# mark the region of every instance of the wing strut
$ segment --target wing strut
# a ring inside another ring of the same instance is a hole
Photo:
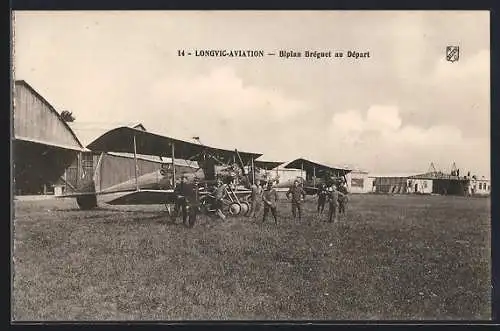
[[[172,141],[171,148],[172,160],[173,178],[172,187],[175,188],[176,184],[176,177],[175,160],[175,145]]]
[[[134,133],[133,140],[134,153],[135,171],[135,176],[136,190],[139,191],[138,176],[138,165],[137,154],[136,137]]]
[[[316,187],[316,168],[314,165],[313,170],[313,187]]]
[[[247,171],[245,170],[245,166],[239,153],[237,149],[235,149],[235,153],[238,159],[239,165],[246,179],[246,183],[249,183],[250,181]],[[252,163],[252,168],[253,166],[253,156],[251,159]],[[232,156],[235,157],[235,155]],[[253,172],[253,167],[252,170]]]
[[[255,171],[254,164],[254,160],[252,157],[251,161],[252,177],[252,184],[255,184]]]
[[[94,182],[96,186],[96,191],[100,191],[101,189],[102,180],[101,171],[101,166],[102,160],[104,156],[104,152],[101,152],[96,166],[94,171],[93,178]]]

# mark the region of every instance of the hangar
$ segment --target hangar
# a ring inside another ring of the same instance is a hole
[[[408,178],[416,174],[397,173],[399,174],[383,174],[385,175],[370,174],[369,177],[372,182],[372,189],[375,193],[396,194],[403,194],[408,193]]]
[[[374,191],[377,193],[404,194],[404,193],[417,194],[462,195],[466,195],[474,181],[474,176],[470,177],[470,173],[466,176],[460,176],[459,171],[453,163],[451,174],[436,170],[432,162],[429,169],[426,173],[414,174],[405,174],[383,175],[382,176],[374,175],[369,176],[373,179]]]
[[[448,195],[464,195],[467,191],[470,179],[466,176],[459,176],[448,174],[444,174],[440,172],[431,172],[423,174],[409,177],[408,180],[408,187],[409,193],[437,194]]]
[[[14,190],[15,195],[47,193],[53,183],[57,181],[78,154],[83,148],[82,144],[69,126],[51,104],[24,80],[16,80],[14,85],[13,114],[12,151],[13,156]]]

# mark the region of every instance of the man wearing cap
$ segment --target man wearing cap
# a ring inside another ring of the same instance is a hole
[[[217,179],[217,187],[215,188],[214,197],[215,195],[214,207],[218,216],[223,220],[227,219],[226,218],[222,211],[223,205],[223,200],[225,193],[227,185],[223,183],[222,179],[219,176]]]
[[[260,206],[259,205],[260,199],[262,195],[262,189],[260,185],[259,181],[255,181],[255,182],[251,187],[251,213],[250,217],[255,218],[257,212]]]
[[[318,214],[322,214],[324,210],[326,199],[327,193],[326,189],[325,184],[320,184],[317,195],[318,195],[318,203],[317,210]]]
[[[348,202],[348,192],[347,188],[345,184],[341,184],[339,188],[339,198],[339,203],[338,208],[339,214],[345,214],[345,212]]]
[[[278,197],[277,192],[273,187],[273,186],[272,182],[268,182],[266,188],[263,193],[262,199],[264,203],[264,211],[263,216],[262,223],[265,222],[265,221],[270,210],[275,220],[275,224],[277,224],[277,203]]]
[[[182,209],[182,211],[183,218],[184,222],[187,216],[187,204],[186,199],[183,194],[185,190],[184,185],[185,187],[185,177],[184,175],[180,177],[180,182],[176,185],[174,189],[175,199],[174,209],[173,222],[175,223],[180,212]]]
[[[289,198],[290,200],[290,194],[292,198],[292,212],[294,219],[295,219],[297,215],[297,211],[298,211],[298,215],[299,221],[301,221],[302,211],[302,205],[301,207],[302,202],[305,198],[305,192],[301,186],[299,186],[299,181],[295,180],[293,185],[286,194],[288,200]]]
[[[338,206],[339,196],[344,195],[336,189],[336,185],[334,184],[329,191],[328,197],[329,205],[329,211],[328,222],[336,222],[338,221],[337,210]]]

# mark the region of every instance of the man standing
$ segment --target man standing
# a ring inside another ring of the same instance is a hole
[[[185,183],[185,177],[184,175],[180,177],[180,182],[176,185],[174,190],[175,198],[173,221],[175,223],[182,209],[183,221],[185,221],[187,217],[187,203],[186,199],[184,195],[185,187],[184,189]]]
[[[339,189],[339,207],[338,205],[339,210],[339,214],[345,214],[346,206],[347,208],[348,198],[348,191],[346,186],[345,185],[341,185]]]
[[[214,203],[214,207],[216,210],[217,215],[223,220],[227,219],[226,218],[222,211],[223,205],[223,199],[225,195],[227,185],[223,183],[221,178],[219,176],[217,179],[217,186],[214,193],[215,198]]]
[[[251,186],[251,213],[250,218],[255,218],[257,212],[260,206],[259,204],[262,193],[262,189],[258,180]]]
[[[297,215],[297,210],[298,212],[299,223],[301,220],[302,210],[301,205],[304,198],[305,200],[305,192],[299,184],[299,180],[295,180],[293,185],[286,194],[288,200],[289,199],[291,194],[292,198],[292,212],[294,219],[295,219]]]
[[[328,222],[337,222],[338,220],[337,212],[339,196],[343,194],[338,191],[337,190],[335,184],[332,186],[328,196],[329,200],[329,213]]]
[[[266,190],[264,190],[262,200],[263,198],[264,206],[264,212],[263,216],[262,223],[265,222],[268,214],[270,210],[275,220],[275,224],[277,224],[277,203],[278,197],[277,192],[273,187],[273,186],[272,182],[268,182],[267,185]]]
[[[326,196],[327,194],[325,184],[320,184],[317,195],[318,195],[318,203],[317,210],[318,214],[322,214],[324,210],[326,200]]]

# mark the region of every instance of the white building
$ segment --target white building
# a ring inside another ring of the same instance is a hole
[[[271,177],[277,179],[278,183],[275,186],[277,191],[287,191],[288,189],[293,183],[296,179],[300,178],[305,179],[306,177],[306,171],[298,169],[291,169],[280,167],[270,170]]]
[[[350,193],[367,193],[372,192],[373,188],[373,178],[370,178],[369,173],[363,170],[353,170],[346,175],[347,184],[347,188]]]
[[[491,180],[486,178],[484,176],[480,178],[473,178],[470,180],[469,189],[469,194],[474,195],[490,195],[491,191]]]
[[[433,193],[433,180],[428,178],[411,178],[407,180],[407,193],[412,193],[429,194]]]

